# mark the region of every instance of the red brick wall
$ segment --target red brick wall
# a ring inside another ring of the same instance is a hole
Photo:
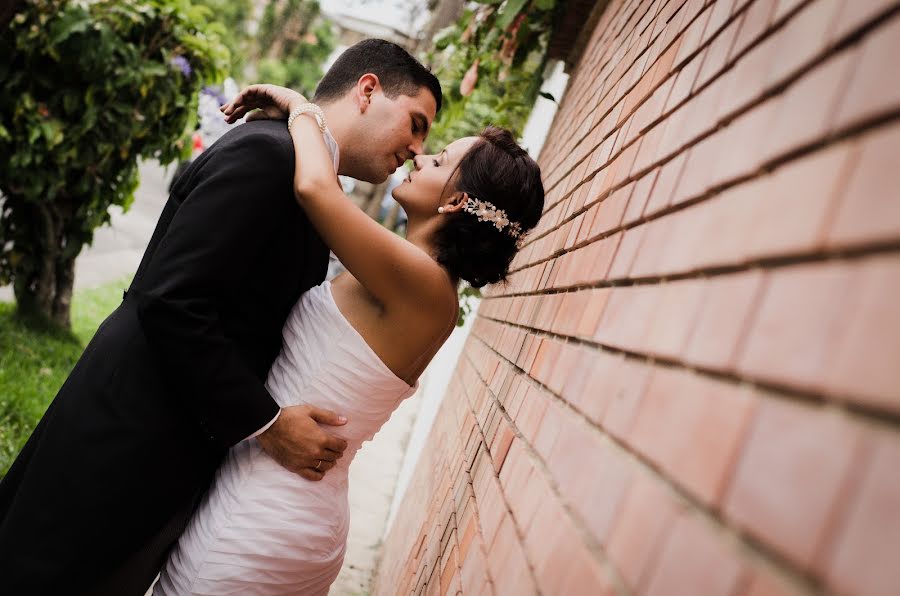
[[[385,548],[376,594],[635,594],[725,596],[827,593],[869,595],[900,594],[900,120],[900,2],[883,0],[612,0],[592,33],[541,157],[547,191],[546,215],[515,263],[510,285],[489,291]]]

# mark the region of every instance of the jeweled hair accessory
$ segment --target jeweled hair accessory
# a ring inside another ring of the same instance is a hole
[[[517,244],[520,243],[524,234],[522,230],[519,222],[511,222],[504,210],[496,208],[492,203],[470,197],[467,198],[463,206],[463,210],[476,216],[479,221],[492,223],[497,230],[505,233],[517,240]]]

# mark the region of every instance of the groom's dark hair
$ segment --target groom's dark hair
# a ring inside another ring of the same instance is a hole
[[[350,47],[343,52],[320,81],[314,95],[314,101],[326,103],[340,98],[351,89],[364,74],[371,73],[377,75],[386,96],[393,99],[400,95],[417,96],[423,86],[433,94],[438,112],[441,108],[442,100],[442,93],[439,81],[428,69],[401,47],[391,42],[380,39],[366,39]]]

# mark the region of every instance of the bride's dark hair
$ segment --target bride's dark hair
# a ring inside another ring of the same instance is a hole
[[[492,203],[496,208],[506,211],[509,221],[519,223],[523,232],[532,229],[537,223],[543,211],[544,192],[539,165],[516,143],[512,134],[506,129],[490,126],[480,133],[478,140],[461,159],[451,180],[457,191],[465,192],[471,197]],[[516,239],[487,222],[479,221],[475,215],[461,211],[447,215],[446,220],[434,236],[435,258],[450,274],[466,281],[474,287],[505,281],[511,261],[517,251]]]

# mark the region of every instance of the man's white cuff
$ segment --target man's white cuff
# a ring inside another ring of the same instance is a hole
[[[279,417],[281,413],[281,408],[278,411],[271,421],[270,421],[261,428],[246,438],[248,439],[253,438],[261,434],[267,430],[276,422]]]

